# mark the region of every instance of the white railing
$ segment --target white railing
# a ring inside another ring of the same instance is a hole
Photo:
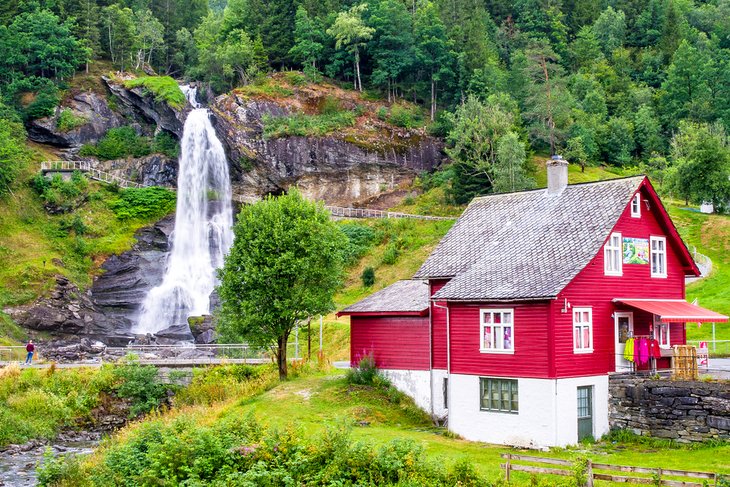
[[[107,172],[92,168],[90,163],[82,161],[46,161],[41,163],[41,170],[44,174],[50,172],[57,172],[80,171],[84,172],[92,179],[111,184],[117,184],[121,187],[126,188],[139,188],[144,186],[139,183],[125,179]]]
[[[44,174],[50,172],[56,172],[81,171],[87,173],[91,179],[111,184],[116,184],[124,188],[136,188],[145,187],[142,184],[125,179],[107,172],[92,168],[90,163],[82,161],[47,161],[41,163],[41,170]],[[454,220],[456,217],[444,217],[425,215],[420,215],[363,208],[342,207],[328,205],[324,207],[330,211],[333,217],[350,218],[391,218],[433,220],[439,221]],[[257,197],[237,194],[232,194],[232,200],[244,204],[252,204],[259,200]],[[177,191],[172,187],[166,187],[170,190]]]

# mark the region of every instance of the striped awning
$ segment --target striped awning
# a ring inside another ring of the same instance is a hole
[[[683,300],[675,299],[617,299],[613,301],[631,307],[649,312],[660,317],[661,322],[667,323],[672,322],[728,322],[728,317]]]

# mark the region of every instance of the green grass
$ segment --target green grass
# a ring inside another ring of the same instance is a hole
[[[156,101],[166,103],[173,108],[181,108],[185,105],[186,99],[177,82],[172,78],[168,76],[146,76],[124,81],[125,88],[130,89],[138,87],[143,87],[145,91],[152,94]]]
[[[302,114],[295,114],[287,116],[264,116],[263,120],[264,134],[264,138],[273,138],[291,136],[323,136],[331,133],[343,128],[353,126],[355,122],[355,114],[350,111],[340,111],[338,112],[314,115]]]

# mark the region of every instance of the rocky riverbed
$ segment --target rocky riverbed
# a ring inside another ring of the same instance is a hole
[[[71,432],[60,434],[54,441],[33,440],[21,445],[10,445],[0,450],[0,487],[28,487],[37,485],[37,468],[43,460],[44,454],[48,449],[54,457],[65,455],[86,455],[91,453],[101,440],[101,433],[95,432]]]

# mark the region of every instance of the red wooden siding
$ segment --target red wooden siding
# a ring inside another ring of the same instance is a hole
[[[432,348],[432,364],[433,369],[439,369],[443,370],[447,368],[447,351],[446,328],[446,310],[435,306],[431,303]],[[448,279],[430,280],[430,294],[431,296],[438,291],[450,281]],[[445,305],[445,302],[440,302],[439,305]]]
[[[451,345],[451,373],[536,378],[548,376],[549,362],[549,343],[548,334],[549,302],[511,304],[461,303],[449,302]],[[502,309],[509,308],[514,309],[514,354],[494,353],[480,353],[480,309]]]
[[[661,225],[656,216],[657,209],[652,201],[652,209],[648,211],[644,202],[648,191],[642,187],[642,209],[640,218],[632,218],[628,204],[613,231],[621,233],[623,237],[646,238],[653,236],[667,236],[667,278],[651,278],[651,264],[623,264],[623,276],[605,276],[604,271],[603,248],[594,258],[566,287],[552,307],[554,326],[555,377],[604,374],[615,370],[614,320],[611,315],[618,307],[611,301],[615,298],[684,298],[684,274],[678,252],[680,243],[672,241],[669,231]],[[574,307],[593,307],[593,328],[594,352],[586,354],[573,353],[572,312],[562,313],[565,299]],[[634,316],[635,334],[649,334],[648,326],[651,321],[651,314],[632,309]],[[681,324],[672,324],[671,344],[685,344],[684,331]]]
[[[356,365],[360,358],[369,353],[373,353],[377,367],[385,369],[429,370],[429,342],[428,317],[361,317],[353,315],[350,319],[351,329],[351,365]]]

